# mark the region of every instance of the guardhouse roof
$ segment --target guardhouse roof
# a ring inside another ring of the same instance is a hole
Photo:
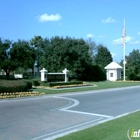
[[[118,63],[114,62],[112,62],[105,67],[103,68],[108,69],[122,69],[122,65],[121,67]]]

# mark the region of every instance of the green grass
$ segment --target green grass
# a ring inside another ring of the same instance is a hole
[[[138,131],[140,128],[140,121],[139,117],[140,115],[140,111],[135,113],[134,113],[117,119],[109,121],[93,127],[70,134],[61,138],[57,138],[56,140],[128,140],[127,133],[127,132],[130,128],[130,133],[132,128],[135,130],[133,131]],[[140,139],[140,138],[132,138],[132,140],[139,139]]]
[[[117,88],[122,87],[135,86],[140,85],[140,82],[127,82],[129,81],[124,82],[122,81],[110,82],[106,81],[108,82],[88,82],[91,84],[97,85],[92,87],[79,88],[65,89],[57,90],[53,90],[40,88],[34,89],[34,91],[41,92],[48,94],[55,94],[59,93],[74,92],[82,91],[93,90],[105,89],[112,88]]]

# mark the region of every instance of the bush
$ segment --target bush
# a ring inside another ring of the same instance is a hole
[[[9,93],[16,92],[24,92],[28,91],[28,89],[32,88],[32,83],[30,81],[16,80],[0,80],[0,93],[5,93],[5,92]]]
[[[33,85],[35,86],[39,86],[41,84],[39,82],[35,80],[34,82],[33,80]]]
[[[18,92],[23,92],[28,91],[27,85],[25,84],[26,85],[22,85],[18,86],[20,85],[10,87],[0,86],[0,93],[4,93],[9,92],[7,93]]]
[[[96,65],[93,65],[86,67],[84,72],[85,73],[80,75],[79,73],[78,78],[78,80],[85,81],[97,81],[95,82],[101,81],[105,81],[106,79],[106,74],[105,70],[103,70],[100,66]]]
[[[128,76],[129,81],[130,80],[135,80],[133,81],[140,80],[140,76],[139,75],[134,73],[135,72],[131,72]]]
[[[32,88],[32,82],[28,81],[26,81],[27,88],[30,89]]]

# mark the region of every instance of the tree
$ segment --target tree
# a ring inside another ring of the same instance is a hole
[[[126,55],[126,63],[127,61],[126,66],[126,74],[130,80],[139,80],[140,78],[140,52],[137,48],[137,50],[134,49],[127,57]]]
[[[54,72],[61,71],[65,68],[69,69],[73,73],[78,73],[82,74],[88,65],[91,64],[92,60],[89,54],[89,45],[82,39],[76,39],[68,37],[65,38],[56,36],[56,37],[51,38],[49,43],[46,43],[49,45],[44,46],[45,50],[45,55],[44,59],[45,59],[44,63],[44,67],[46,64],[47,69]]]
[[[15,42],[12,44],[11,53],[12,60],[16,63],[17,63],[18,68],[20,67],[24,69],[25,72],[28,68],[30,68],[32,69],[32,75],[34,72],[34,66],[36,58],[36,53],[34,48],[30,46],[29,42],[27,41],[21,40],[17,40],[19,41]]]
[[[94,41],[93,42],[91,38],[90,38],[86,41],[89,46],[89,54],[91,57],[93,61],[93,64],[95,64],[95,57],[97,53],[98,48],[97,47],[96,43]]]
[[[2,40],[0,37],[0,68],[4,70],[6,74],[7,80],[9,79],[10,72],[14,71],[17,67],[17,63],[13,61],[12,56],[11,58],[11,53],[12,41],[8,40]]]
[[[109,64],[109,63],[113,61],[113,60],[112,56],[110,52],[107,48],[108,47],[104,47],[102,44],[98,45],[98,49],[97,53],[95,57],[95,63],[101,67],[103,70],[105,66]]]
[[[106,80],[106,74],[102,68],[98,65],[94,65],[90,64],[92,65],[87,66],[85,70],[83,76],[82,74],[79,80],[90,81],[102,81]]]
[[[35,59],[37,59],[37,63],[38,71],[38,73],[40,68],[41,62],[41,61],[43,50],[43,40],[41,36],[33,36],[35,37],[30,40],[30,44],[34,46],[33,47],[37,48],[36,49],[36,54],[37,58]]]

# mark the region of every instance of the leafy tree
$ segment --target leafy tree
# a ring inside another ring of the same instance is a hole
[[[17,63],[13,61],[12,57],[11,56],[11,49],[12,41],[8,40],[2,40],[0,37],[0,68],[4,70],[6,74],[8,80],[9,78],[10,72],[14,71],[17,67]]]
[[[39,72],[40,67],[42,59],[42,57],[44,49],[43,46],[44,48],[43,41],[43,40],[41,36],[33,36],[35,37],[30,40],[30,44],[35,48],[36,48],[36,54],[37,58],[35,59],[37,59],[37,63],[38,71]]]
[[[60,71],[64,69],[64,68],[68,68],[73,73],[83,73],[85,68],[90,64],[91,64],[92,61],[88,51],[89,51],[89,45],[82,39],[76,39],[68,37],[65,38],[56,36],[56,37],[51,38],[49,43],[46,44],[49,44],[45,46],[45,58],[44,67],[46,64],[47,69],[50,71]]]
[[[103,70],[105,66],[109,64],[109,63],[113,61],[113,60],[112,56],[110,52],[107,48],[108,47],[104,47],[104,46],[100,44],[99,46],[98,44],[98,49],[97,53],[95,57],[95,63],[101,67]]]
[[[90,65],[87,67],[86,68],[83,75],[81,75],[80,80],[91,81],[102,81],[106,80],[106,74],[102,68],[98,65]]]
[[[19,67],[24,69],[25,72],[28,68],[30,68],[32,69],[32,73],[34,73],[34,66],[36,58],[36,53],[34,48],[30,46],[29,42],[27,41],[21,40],[17,40],[19,41],[15,42],[12,44],[11,53],[12,60],[16,63],[17,63],[18,67],[16,68],[20,68]]]
[[[89,53],[93,61],[93,64],[95,64],[95,57],[97,53],[97,49],[98,49],[96,44],[93,40],[92,42],[92,39],[89,39],[86,41],[89,46]]]
[[[139,76],[140,78],[140,52],[137,48],[137,50],[133,50],[127,57],[126,55],[126,63],[127,61],[126,66],[126,73],[129,79],[132,80],[136,80],[140,79]]]

